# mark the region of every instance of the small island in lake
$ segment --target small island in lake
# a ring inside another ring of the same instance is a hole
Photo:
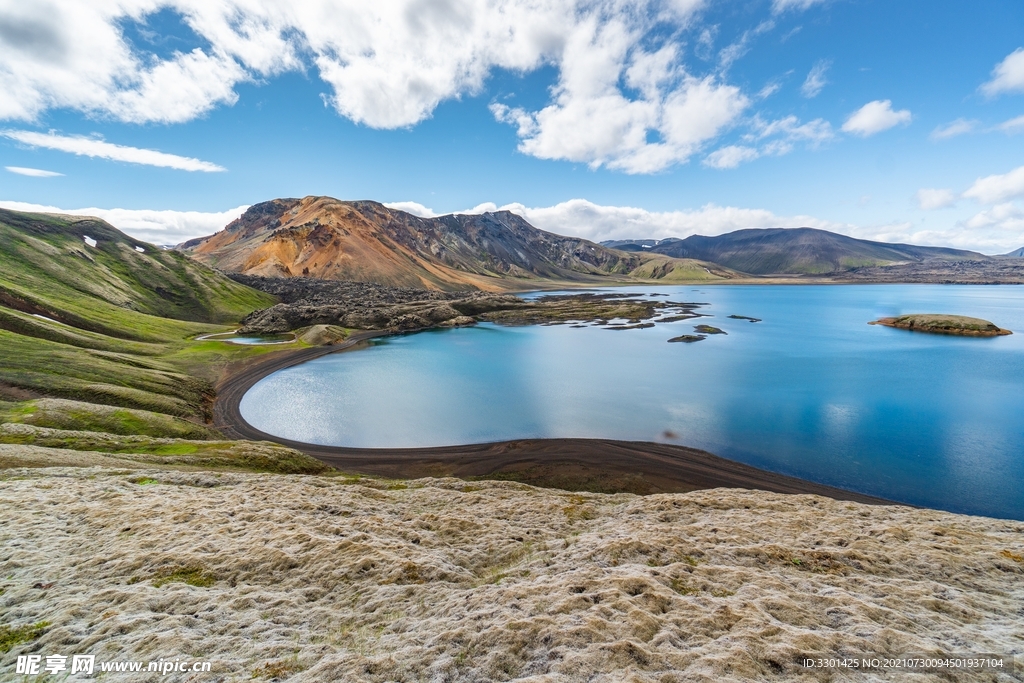
[[[990,322],[982,319],[956,315],[932,314],[912,314],[895,317],[886,317],[869,323],[913,331],[937,334],[983,337],[1010,335],[1011,331],[1002,329]]]

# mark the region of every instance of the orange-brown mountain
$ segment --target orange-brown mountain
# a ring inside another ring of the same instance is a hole
[[[376,282],[384,285],[444,290],[479,289],[489,291],[530,288],[535,281],[602,282],[625,276],[644,262],[643,255],[627,254],[578,238],[566,237],[539,230],[514,213],[503,211],[473,215],[448,215],[435,218],[423,218],[370,201],[340,201],[329,197],[310,197],[299,199],[278,199],[254,205],[223,230],[209,237],[192,240],[178,247],[202,262],[228,272],[277,277],[305,276],[328,279]]]

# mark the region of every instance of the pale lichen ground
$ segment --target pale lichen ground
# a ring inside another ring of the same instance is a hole
[[[482,681],[1019,680],[1019,673],[877,674],[806,671],[794,661],[803,652],[827,655],[926,653],[1024,653],[1024,523],[898,507],[872,507],[820,498],[723,489],[653,496],[574,494],[507,483],[424,480],[404,483],[311,476],[74,468],[7,469],[0,478],[0,624],[14,626],[50,622],[43,636],[0,655],[0,679],[13,679],[15,657],[27,653],[95,654],[101,660],[211,659],[213,674],[107,676],[102,680]]]

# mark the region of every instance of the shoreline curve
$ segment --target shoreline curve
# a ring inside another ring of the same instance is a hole
[[[490,443],[418,448],[360,448],[317,445],[285,439],[264,432],[246,422],[239,411],[242,398],[253,385],[274,372],[331,354],[360,348],[367,340],[389,334],[383,331],[357,332],[340,344],[273,353],[228,369],[217,385],[213,409],[214,426],[229,438],[274,442],[298,450],[340,470],[354,473],[398,479],[451,476],[468,479],[505,479],[543,487],[600,492],[675,493],[714,488],[740,488],[791,494],[810,494],[868,504],[891,505],[901,503],[764,470],[693,448],[652,442],[573,438],[524,439]]]

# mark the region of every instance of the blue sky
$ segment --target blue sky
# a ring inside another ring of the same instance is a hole
[[[246,205],[276,197],[324,194],[344,199],[377,199],[424,215],[508,206],[544,229],[596,239],[716,234],[743,227],[813,225],[864,238],[957,246],[999,254],[1024,245],[1024,7],[1020,0],[987,0],[983,3],[861,0],[766,0],[762,2],[519,0],[397,0],[386,4],[345,0],[213,0],[17,3],[0,0],[0,204],[90,211],[145,239],[170,244],[220,228]]]

